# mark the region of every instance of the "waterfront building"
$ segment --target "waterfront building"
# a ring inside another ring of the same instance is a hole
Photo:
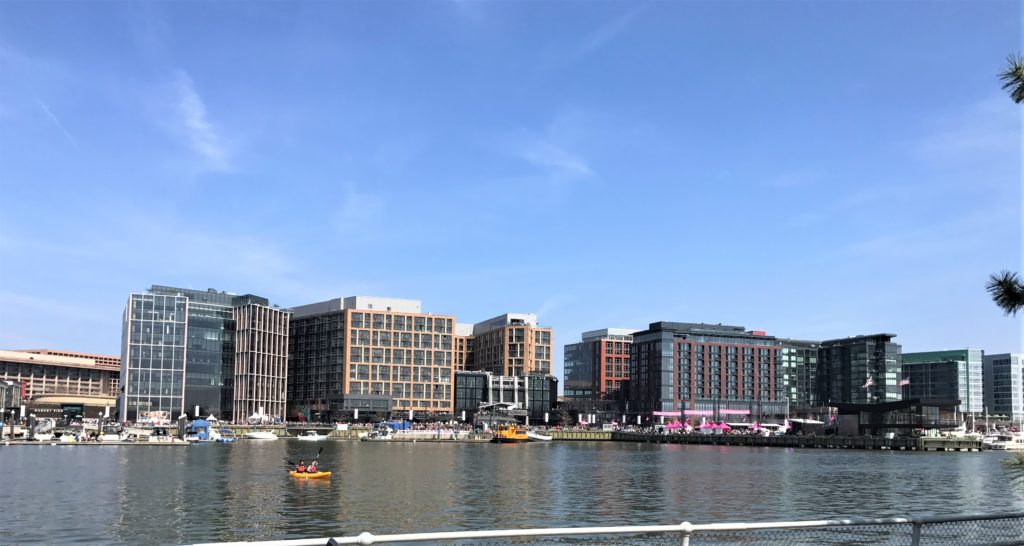
[[[326,420],[355,417],[358,410],[361,419],[371,415],[385,417],[392,411],[412,411],[430,414],[443,414],[452,412],[452,385],[455,350],[455,320],[453,316],[424,314],[419,300],[356,296],[293,307],[291,323],[289,381],[290,415],[315,420]]]
[[[900,400],[901,394],[898,382],[901,369],[901,346],[892,341],[896,334],[882,333],[871,335],[864,335],[825,341],[820,343],[818,374],[818,389],[820,400],[829,405],[840,403],[876,403]]]
[[[474,369],[474,349],[475,345],[473,335],[473,324],[455,323],[455,335],[454,339],[455,343],[455,370],[469,370]]]
[[[475,324],[473,328],[473,359],[472,370],[488,371],[495,375],[520,376],[535,374],[547,375],[551,373],[552,328],[538,326],[536,314],[507,313]]]
[[[655,322],[646,330],[634,333],[631,348],[627,401],[632,411],[652,415],[721,419],[743,421],[786,417],[787,405],[784,395],[783,377],[778,368],[782,350],[781,341],[760,331],[746,331],[743,327],[698,323]]]
[[[784,339],[782,343],[780,365],[783,378],[784,392],[783,396],[790,401],[791,406],[799,407],[809,411],[822,405],[817,393],[817,381],[819,342]]]
[[[984,355],[983,362],[984,389],[985,395],[985,407],[988,414],[1006,416],[1012,421],[1020,422],[1024,420],[1024,353],[1006,353],[1004,354]]]
[[[76,415],[95,417],[115,405],[115,396],[118,390],[120,369],[115,356],[40,349],[25,351],[0,350],[0,379],[9,383],[9,390],[4,395],[12,398],[4,402],[19,405],[24,403],[30,411],[41,417],[64,417]]]
[[[587,399],[623,399],[622,384],[628,379],[630,347],[635,329],[607,328],[583,333],[581,342],[564,346],[564,394],[566,398]]]
[[[465,420],[472,422],[482,413],[489,415],[505,415],[524,418],[528,422],[536,424],[549,422],[557,399],[557,379],[549,375],[503,376],[481,371],[455,371],[455,384],[454,411],[460,419],[465,412]]]
[[[286,404],[288,312],[270,306],[266,298],[249,294],[241,296],[212,289],[203,291],[154,285],[147,292],[130,294],[124,314],[122,336],[121,382],[125,387],[119,401],[122,418],[131,421],[172,419],[181,414],[214,416],[225,421],[243,421],[253,412],[268,416],[283,416]]]
[[[955,350],[902,353],[902,371],[898,383],[906,383],[901,386],[902,399],[952,399],[960,401],[959,412],[978,414],[984,411],[983,388],[983,351],[975,349],[959,349]]]
[[[914,398],[877,403],[836,403],[838,432],[842,436],[882,436],[890,433],[899,436],[909,436],[915,431],[925,429],[954,430],[963,422],[957,416],[957,408],[961,401],[954,399],[918,399]]]

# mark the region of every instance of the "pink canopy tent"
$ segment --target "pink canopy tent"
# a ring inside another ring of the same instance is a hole
[[[666,429],[674,430],[677,429],[683,428],[683,424],[681,422],[677,421],[673,421],[666,425]]]
[[[698,428],[703,429],[709,429],[716,428],[716,426],[710,423],[706,422],[705,422]]]
[[[724,432],[730,431],[732,428],[727,423],[723,422],[716,426],[718,428]]]

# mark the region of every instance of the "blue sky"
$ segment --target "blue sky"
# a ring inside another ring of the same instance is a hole
[[[475,322],[505,312],[534,312],[556,331],[556,373],[561,374],[561,347],[587,330],[670,320],[737,324],[787,338],[825,339],[884,331],[896,333],[906,352],[969,346],[992,352],[1022,351],[1022,320],[1004,317],[983,290],[989,272],[1022,268],[1021,112],[1000,89],[996,76],[1008,54],[1021,50],[1022,10],[1017,2],[649,2],[434,2],[88,3],[4,2],[0,8],[0,348],[48,347],[117,354],[126,295],[155,283],[261,294],[282,307],[359,294],[422,299],[425,310]]]

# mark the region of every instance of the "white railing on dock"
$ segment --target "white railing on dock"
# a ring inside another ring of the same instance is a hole
[[[516,539],[518,543],[535,542],[539,539],[551,544],[560,537],[586,538],[588,543],[602,542],[639,544],[646,541],[682,544],[830,544],[873,543],[949,546],[975,544],[1024,545],[1024,512],[958,516],[921,516],[878,518],[856,518],[783,522],[698,524],[686,522],[676,525],[517,529],[474,531],[461,531],[376,535],[366,532],[357,536],[253,542],[213,543],[196,546],[316,546],[351,544],[364,545],[417,542],[436,542],[470,540]]]

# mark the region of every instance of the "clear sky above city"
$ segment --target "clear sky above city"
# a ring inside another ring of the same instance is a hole
[[[1018,2],[434,2],[99,3],[3,2],[0,15],[0,349],[45,347],[113,354],[120,352],[121,314],[128,295],[158,284],[259,294],[284,307],[353,294],[422,299],[424,310],[472,323],[506,312],[532,312],[555,331],[556,375],[561,375],[561,347],[592,328],[644,326],[658,320],[736,324],[782,337],[824,339],[892,331],[907,352],[971,346],[991,352],[1022,351],[1022,320],[1003,316],[983,290],[988,273],[1022,269],[1021,107],[1010,102],[996,78],[1008,55],[1022,49],[1022,12]]]

